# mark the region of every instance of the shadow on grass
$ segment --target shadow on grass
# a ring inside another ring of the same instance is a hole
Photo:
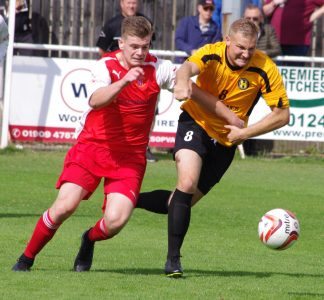
[[[219,271],[187,269],[185,271],[184,277],[206,277],[210,276],[221,277],[247,277],[266,278],[270,277],[274,275],[281,275],[295,277],[300,277],[323,278],[324,274],[317,274],[295,273],[271,272],[259,272],[237,271]],[[164,272],[160,269],[155,269],[133,268],[123,269],[94,269],[89,272],[97,272],[118,273],[130,275],[160,275]]]
[[[297,292],[288,292],[288,295],[294,297],[319,297],[324,298],[324,294],[322,293],[313,293],[303,292],[305,293]]]
[[[17,218],[34,217],[39,217],[44,213],[42,212],[38,213],[0,213],[0,219],[3,218],[3,219],[8,218]],[[73,218],[88,217],[93,217],[93,215],[89,214],[75,214],[71,217]]]
[[[24,213],[23,213],[0,213],[0,218],[17,218],[34,217],[39,217],[41,214]]]

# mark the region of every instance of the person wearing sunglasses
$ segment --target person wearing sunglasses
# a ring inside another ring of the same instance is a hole
[[[215,8],[213,0],[199,0],[197,7],[198,15],[185,17],[180,20],[176,29],[175,38],[175,44],[177,50],[185,51],[188,55],[188,57],[194,53],[198,49],[206,44],[213,43],[217,42],[222,40],[222,36],[220,28],[217,25],[212,19],[212,16]],[[184,58],[178,58],[176,61],[181,64],[184,60]]]
[[[269,24],[264,24],[264,17],[262,12],[258,6],[251,4],[246,6],[244,13],[244,18],[249,20],[256,24],[259,28],[259,33],[257,43],[257,48],[265,53],[272,58],[277,56],[281,54],[281,47],[276,35],[274,28]]]

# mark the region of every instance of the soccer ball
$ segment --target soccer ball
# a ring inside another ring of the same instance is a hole
[[[291,212],[284,209],[278,208],[269,211],[263,215],[258,225],[258,232],[261,242],[271,249],[279,250],[283,250],[288,248],[292,246],[299,237],[300,229],[299,222],[295,215]]]

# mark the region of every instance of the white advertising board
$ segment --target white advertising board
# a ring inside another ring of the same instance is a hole
[[[290,67],[279,67],[281,74],[283,78],[290,102],[290,120],[289,124],[279,129],[256,138],[260,139],[283,140],[309,141],[324,142],[324,69],[318,68]],[[254,109],[249,120],[249,124],[253,124],[269,113],[269,109],[265,104],[262,98]]]
[[[83,113],[87,108],[87,84],[90,78],[90,73],[89,69],[93,61],[66,59],[56,59],[16,56],[13,63],[13,74],[9,118],[9,128],[12,141],[29,141],[52,142],[62,143],[74,141],[74,131],[77,124]]]
[[[14,56],[13,61],[13,72],[9,119],[9,129],[11,140],[17,142],[71,143],[75,140],[74,131],[82,114],[87,108],[87,86],[90,76],[90,68],[94,61],[90,60]],[[291,100],[291,116],[289,125],[257,138],[265,139],[312,141],[324,141],[324,70],[317,68],[299,68],[281,67],[280,69],[287,89],[288,95]],[[160,95],[158,114],[156,118],[154,129],[150,139],[150,146],[173,148],[178,117],[180,113],[180,103],[175,100],[170,92],[162,91]],[[264,103],[263,99],[260,99],[253,112],[250,119],[250,124],[256,122],[268,113],[269,109]]]

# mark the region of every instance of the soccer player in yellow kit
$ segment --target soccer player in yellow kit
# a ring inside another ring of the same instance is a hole
[[[286,125],[289,121],[289,103],[281,76],[276,66],[270,58],[256,48],[258,29],[250,20],[240,19],[232,24],[225,41],[207,45],[201,48],[186,61],[177,71],[174,92],[175,98],[179,100],[185,100],[179,120],[174,151],[177,171],[177,181],[176,188],[169,200],[168,215],[168,252],[165,267],[165,274],[169,277],[181,277],[183,273],[180,261],[180,250],[190,222],[191,206],[207,194],[214,185],[218,183],[232,162],[237,145],[249,138],[263,134]],[[245,126],[241,128],[231,125],[221,118],[217,118],[192,100],[190,98],[192,94],[191,77],[197,75],[196,83],[203,90],[213,95],[216,101],[220,101],[245,122]],[[248,118],[261,95],[271,109],[270,113],[257,123],[248,126]],[[162,190],[140,194],[138,206],[160,213],[159,208],[151,209],[145,206],[149,197],[152,204],[157,199],[167,199],[171,194]]]

